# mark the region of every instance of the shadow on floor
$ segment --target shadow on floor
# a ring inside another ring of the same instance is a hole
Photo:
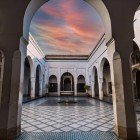
[[[23,103],[27,103],[38,99],[44,98],[46,96],[38,96],[33,99],[30,99],[32,98],[28,96],[23,98]]]

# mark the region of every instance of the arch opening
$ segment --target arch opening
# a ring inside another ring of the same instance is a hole
[[[95,98],[99,98],[99,89],[98,76],[97,68],[95,66],[94,68],[94,88]]]
[[[58,87],[57,78],[55,75],[53,75],[49,77],[49,92],[57,92],[58,91]]]
[[[40,89],[41,91],[40,87],[40,83],[41,73],[41,68],[39,64],[36,69],[36,76],[35,89],[35,97],[37,98],[42,95],[40,95]]]
[[[31,67],[29,61],[29,60],[26,56],[24,64],[24,88],[23,99],[23,103],[26,99],[27,100],[31,98]]]
[[[83,75],[79,75],[77,79],[77,92],[83,92],[84,94],[85,90],[85,84],[86,86],[85,81],[85,77]]]
[[[134,93],[135,99],[136,101],[140,101],[140,70],[136,69],[134,69],[133,72],[133,81]]]
[[[133,92],[133,96],[135,101],[134,102],[134,106],[136,107],[136,111],[139,111],[139,107],[140,95],[140,6],[139,6],[136,11],[134,16],[133,23],[134,34],[133,45],[133,51],[131,55],[130,62],[131,62],[132,76]],[[137,126],[139,130],[139,126],[137,122]],[[133,115],[135,115],[134,113]]]
[[[133,80],[133,84],[134,92],[135,100],[140,100],[140,83],[139,85],[140,81],[140,75],[139,77],[140,69],[140,50],[137,44],[133,41],[133,51],[131,55],[131,61]]]
[[[24,27],[23,31],[24,30],[23,36],[28,42],[29,36],[29,29],[31,21],[33,17],[33,16],[40,7],[47,2],[51,0],[45,0],[37,1],[31,0],[31,1],[27,9],[24,20]],[[103,16],[102,16],[105,20],[103,21],[107,21],[106,15],[108,14],[107,10],[105,7],[105,6],[102,1],[99,1],[97,4],[96,1],[91,2],[93,1],[84,0],[87,2],[98,9],[98,13],[99,12],[101,11]],[[70,78],[66,78],[64,81],[64,85],[63,89],[61,85],[61,89],[66,90],[64,91],[70,90],[74,91],[74,80],[73,75],[71,79]],[[39,74],[39,70],[37,66],[36,73],[35,92],[38,97],[39,93],[40,87],[39,78],[40,80]],[[107,42],[111,39],[111,35],[107,33]],[[104,27],[111,27],[110,24],[111,26],[111,22],[106,26]],[[105,30],[110,32],[112,30],[110,30],[111,28],[109,29],[107,29]],[[71,88],[69,88],[70,86],[69,86],[71,82]],[[104,15],[104,13],[106,13],[107,11],[107,14]],[[99,9],[101,8],[102,10]]]
[[[103,65],[102,64],[103,78],[103,86],[102,84],[103,94],[104,95],[103,99],[108,101],[111,102],[112,102],[112,84],[111,79],[110,66],[109,62],[105,57],[102,61]]]
[[[140,70],[138,70],[136,74],[136,99],[140,100]]]
[[[74,78],[72,74],[68,72],[64,73],[61,77],[61,92],[74,92]]]
[[[140,50],[138,46],[134,41],[133,44],[133,53],[131,55],[132,62],[133,68],[136,64],[137,66],[140,62]]]

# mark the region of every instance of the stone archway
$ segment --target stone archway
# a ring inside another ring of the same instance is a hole
[[[23,39],[27,40],[28,43],[29,33],[29,28],[32,18],[35,13],[45,2],[49,1],[50,0],[46,0],[34,1],[32,0],[29,5],[26,11],[24,21],[24,26],[23,31],[24,29],[23,38]],[[111,24],[109,14],[105,6],[102,1],[98,1],[98,2],[95,0],[92,1],[84,0],[93,6],[94,7],[96,7],[96,9],[100,14],[102,16],[103,20],[105,23],[104,25],[106,29],[106,42],[107,42],[111,39],[112,35],[111,30]],[[73,86],[75,85],[73,84],[72,89],[73,90],[74,90]],[[109,23],[108,21],[109,19]],[[73,80],[72,84],[73,82],[74,82]]]
[[[1,113],[2,115],[0,119],[3,123],[0,123],[1,132],[5,132],[3,136],[0,135],[0,138],[10,137],[11,139],[20,133],[20,116],[16,115],[21,113],[19,112],[21,111],[16,111],[19,109],[14,109],[14,110],[11,108],[16,108],[19,104],[21,105],[22,104],[18,102],[18,97],[19,90],[12,90],[16,84],[18,88],[19,86],[19,80],[21,78],[17,78],[15,83],[11,85],[11,79],[14,80],[15,76],[10,77],[12,72],[14,76],[15,75],[20,75],[20,60],[21,56],[19,52],[19,61],[16,60],[17,56],[18,55],[13,55],[18,48],[19,50],[18,44],[19,46],[19,39],[22,34],[22,23],[25,10],[27,5],[28,5],[29,1],[22,1],[18,3],[13,3],[13,1],[1,1],[0,3],[1,7],[2,15],[1,33],[2,37],[0,37],[0,41],[2,45],[2,47],[0,44],[0,47],[4,49],[8,48],[6,58],[9,61],[4,61],[6,62],[5,67],[5,71],[7,71],[3,73],[9,72],[9,74],[4,74],[3,87],[3,97],[4,99],[8,99],[13,96],[17,99],[17,100],[12,102],[10,99],[10,102],[12,106],[12,107],[8,107],[10,103],[5,100],[3,101],[3,105],[1,109]],[[125,49],[130,45],[130,49],[131,47],[131,43],[130,43],[133,35],[132,24],[132,18],[134,10],[135,10],[139,3],[139,0],[131,1],[133,0],[128,0],[127,4],[126,5],[126,1],[117,1],[103,0],[108,8],[110,15],[111,13],[111,18],[113,26],[113,36],[115,37],[116,41],[116,50],[123,55],[124,53],[125,58],[122,58],[122,63],[123,68],[121,70],[123,71],[124,75],[122,85],[124,85],[124,92],[122,89],[122,94],[132,93],[131,86],[131,79],[129,75],[130,74],[130,70],[128,67],[128,63],[126,60],[127,56],[125,55],[125,51],[122,49],[125,48]],[[132,121],[128,121],[130,120],[129,115],[130,117],[133,111],[133,107],[134,106],[129,107],[130,103],[132,103],[132,96],[126,96],[125,94],[125,100],[122,100],[122,102],[129,100],[131,102],[125,103],[125,107],[123,111],[121,108],[121,112],[124,114],[121,116],[129,116],[125,119],[123,119],[124,125],[121,124],[121,121],[118,121],[118,128],[117,133],[120,137],[131,138],[136,138],[136,129],[134,125],[133,124],[135,117],[132,117]],[[29,13],[29,17],[32,18],[32,17],[29,11],[35,10],[38,9],[39,5],[44,2],[43,0],[37,1],[32,0],[33,4],[34,5],[29,6],[28,9],[29,10],[26,14],[27,16]],[[100,0],[88,0],[86,1],[95,2],[103,2]],[[7,8],[10,4],[12,9],[11,11],[9,8],[9,14]],[[118,83],[117,81],[120,81],[116,78],[117,73],[115,73],[115,81]],[[7,89],[7,83],[12,86],[10,87],[12,88]],[[11,117],[12,117],[14,116],[15,120],[11,122]],[[11,17],[13,17],[13,24],[11,24],[10,19],[11,21]],[[9,116],[9,111],[14,113],[13,114],[13,115]],[[9,119],[6,123],[5,121],[5,117],[9,118]],[[115,112],[119,111],[115,104],[115,108],[116,106]],[[120,128],[124,133],[119,132]],[[12,65],[12,59],[14,59],[13,64],[15,65]],[[17,16],[13,16],[16,12]],[[8,55],[12,52],[12,56]],[[128,76],[124,74],[128,72]],[[128,110],[132,110],[129,114]],[[102,13],[106,13],[102,10],[101,8]],[[126,89],[127,85],[130,88]],[[120,12],[125,11],[123,14]],[[18,24],[15,23],[19,20]],[[27,21],[27,23],[31,24],[31,23]],[[121,25],[125,25],[126,26],[121,26]],[[118,25],[120,25],[119,27],[118,29]],[[16,11],[19,10],[19,12]],[[34,11],[33,14],[35,13]],[[28,24],[27,25],[29,28]],[[13,40],[12,42],[10,41]],[[17,63],[14,62],[19,62]]]
[[[103,78],[102,88],[103,94],[103,100],[110,102],[112,102],[112,83],[111,78],[110,65],[109,61],[105,58],[103,58],[101,62],[101,67],[100,65],[101,74],[103,75],[101,75]]]

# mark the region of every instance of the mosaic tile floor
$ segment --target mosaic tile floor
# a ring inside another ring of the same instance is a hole
[[[65,106],[58,103],[59,99],[60,98],[50,98],[46,99],[42,99],[28,103],[23,105],[23,109],[22,114],[23,112],[22,119],[22,131],[29,132],[67,132],[71,131],[72,132],[79,131],[86,132],[99,130],[102,131],[109,131],[113,130],[114,126],[114,123],[112,110],[112,106],[106,103],[100,102],[92,99],[90,100],[85,100],[85,98],[80,98],[76,99],[78,103],[79,102],[84,102],[84,105],[80,106],[82,105],[79,103],[72,105],[66,104]]]
[[[86,135],[88,133],[93,133],[93,135],[95,135],[97,131],[103,133],[101,134],[105,134],[102,132],[110,132],[110,133],[114,131],[114,123],[112,105],[107,103],[101,102],[97,100],[91,99],[81,98],[77,98],[73,99],[78,103],[72,105],[68,104],[59,104],[60,98],[58,98],[52,97],[54,98],[48,97],[50,98],[45,98],[34,101],[24,104],[23,103],[22,120],[22,129],[23,135],[22,135],[26,140],[26,137],[30,137],[30,135],[35,135],[41,134],[42,138],[45,135],[52,135],[52,133],[57,134],[55,135],[62,134],[66,134],[70,135],[74,134],[75,136],[79,134],[80,133],[84,132],[86,133],[82,135]],[[140,114],[137,115],[138,119],[138,129],[140,132]],[[84,105],[81,105],[83,101]],[[87,139],[85,140],[91,140],[89,139],[91,138]],[[67,136],[70,137],[72,136]],[[58,139],[53,139],[56,140]]]
[[[24,133],[16,140],[118,140],[118,139],[114,133],[108,132],[102,132],[98,131],[96,132],[73,132],[57,133],[51,133],[53,132],[45,133]]]

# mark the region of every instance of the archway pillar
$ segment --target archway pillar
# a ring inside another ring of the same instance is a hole
[[[78,96],[77,89],[77,77],[75,75],[74,82],[74,96]]]
[[[61,78],[60,74],[61,76],[61,71],[59,67],[58,72],[57,82],[58,90],[58,97],[62,96],[61,95],[61,92],[60,94],[61,90]]]
[[[58,81],[58,86],[57,84],[58,88],[57,86],[58,93],[58,97],[60,97],[61,93],[60,94],[61,91],[60,90],[61,84],[60,86],[60,81]]]
[[[41,79],[39,81],[39,96],[42,97],[43,93],[43,89],[42,88],[43,80],[41,75]]]
[[[23,76],[24,70],[24,60],[19,50],[15,51],[13,54],[7,50],[7,55],[5,52],[4,76],[3,74],[3,78],[2,93],[1,99],[2,98],[1,102],[0,111],[0,139],[2,140],[9,139],[13,139],[19,135],[21,130],[21,118],[22,102],[23,84],[24,74]]]
[[[35,77],[31,77],[31,99],[34,99],[35,97],[35,80],[36,82]]]
[[[92,97],[95,97],[95,81],[92,81],[91,86],[92,93]]]
[[[99,86],[99,99],[102,100],[103,100],[103,78],[99,78],[98,82]]]
[[[114,64],[114,74],[113,93],[113,101],[115,124],[115,130],[117,134],[120,138],[129,139],[136,139],[137,137],[137,126],[136,113],[134,105],[134,95],[132,85],[132,77],[130,68],[129,57],[124,58],[124,56],[121,60],[120,56],[118,56],[113,59]]]
[[[132,51],[133,47],[133,43],[134,35],[133,25],[134,15],[140,3],[140,1],[138,0],[133,1],[131,0],[127,0],[127,4],[126,5],[126,0],[115,0],[111,1],[107,0],[103,0],[110,14],[111,21],[112,25],[112,36],[114,37],[115,43],[115,49],[119,54],[115,53],[113,62],[114,66],[114,87],[115,87],[113,91],[113,103],[115,122],[115,127],[116,133],[120,138],[125,139],[137,139],[137,127],[136,114],[134,104],[134,94],[132,84],[132,79],[130,61],[130,55]],[[107,44],[108,45],[109,41]]]

